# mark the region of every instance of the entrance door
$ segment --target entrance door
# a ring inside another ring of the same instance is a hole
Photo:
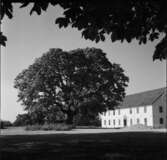
[[[128,126],[127,125],[127,119],[124,119],[123,123],[124,121],[124,127]]]

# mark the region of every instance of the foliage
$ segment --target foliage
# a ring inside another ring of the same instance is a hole
[[[18,114],[15,121],[14,121],[13,125],[16,126],[25,126],[32,123],[31,120],[32,122],[31,118],[32,119],[30,115],[26,113],[24,114]]]
[[[11,127],[12,125],[12,123],[10,121],[2,120],[0,122],[0,129],[3,129],[7,127]]]
[[[112,63],[106,58],[106,54],[99,49],[91,48],[84,49],[79,49],[68,52],[63,51],[60,49],[51,49],[41,57],[35,60],[35,62],[26,69],[21,72],[15,79],[15,83],[14,87],[19,90],[18,97],[18,101],[22,101],[22,105],[24,105],[27,112],[35,118],[32,119],[38,119],[38,123],[43,124],[44,122],[51,123],[55,123],[58,121],[65,121],[68,123],[73,123],[74,118],[77,114],[81,113],[83,106],[87,106],[84,104],[88,104],[90,113],[94,112],[94,114],[104,111],[108,108],[112,108],[116,106],[121,102],[125,95],[125,88],[128,82],[128,77],[124,75],[124,71],[118,64]],[[92,103],[94,103],[99,105],[93,105],[90,109]]]
[[[42,112],[40,111],[33,111],[35,112],[29,113],[19,114],[16,118],[16,119],[13,124],[15,126],[24,126],[36,124],[41,125],[45,123],[45,120]],[[56,122],[58,123],[59,121],[59,123],[63,121],[61,121],[57,120]]]
[[[82,116],[82,115],[76,120],[78,121],[75,121],[76,126],[84,126],[88,128],[101,126],[101,122],[98,116],[91,117],[91,118],[88,116]]]
[[[145,1],[137,0],[112,0],[104,2],[105,1],[99,0],[100,1],[95,0],[89,1],[91,0],[64,0],[58,1],[60,0],[51,1],[53,0],[37,1],[25,1],[21,0],[16,2],[21,2],[20,8],[27,7],[31,3],[33,4],[30,10],[30,15],[35,12],[40,16],[43,11],[47,11],[48,6],[50,5],[54,6],[59,5],[64,11],[63,16],[56,19],[55,23],[59,25],[60,28],[63,27],[71,26],[81,31],[83,38],[98,42],[100,41],[104,41],[107,35],[110,35],[112,43],[119,40],[122,42],[125,40],[130,43],[134,38],[138,40],[139,44],[144,44],[148,41],[152,41],[159,38],[159,34],[164,34],[164,38],[162,40],[159,44],[161,47],[157,46],[152,59],[165,59],[167,47],[167,14],[166,10],[167,6],[167,1],[163,0],[143,0]],[[1,20],[6,15],[10,20],[13,16],[13,4],[14,0],[1,0]],[[6,37],[1,34],[0,43],[5,46]]]
[[[0,34],[0,45],[6,46],[7,37],[6,36],[5,37],[1,31]]]
[[[72,125],[68,125],[64,123],[49,124],[46,123],[42,125],[37,124],[33,125],[27,125],[25,129],[28,130],[32,131],[43,130],[47,131],[48,130],[64,131],[68,131],[73,129],[75,127]]]
[[[80,125],[74,127],[77,129],[101,129],[101,124],[100,126],[96,124],[94,125],[95,124],[91,125],[87,125],[89,126],[84,125]]]
[[[102,110],[104,106],[100,104],[99,103],[97,100],[93,100],[86,102],[81,105],[79,109],[79,112],[75,118],[75,124],[81,126],[100,126],[101,124],[101,122],[99,118],[99,109]]]

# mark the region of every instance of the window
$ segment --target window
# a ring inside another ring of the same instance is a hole
[[[139,118],[137,118],[137,124],[141,123],[140,122]]]
[[[161,106],[159,106],[159,112],[162,113],[163,111],[163,107]]]
[[[133,121],[134,120],[130,119],[130,124],[133,125]]]
[[[115,115],[115,110],[113,110],[113,115]]]
[[[139,112],[139,108],[137,106],[136,111],[138,114]]]
[[[147,127],[147,118],[144,118],[144,123]]]
[[[130,114],[132,114],[132,109],[130,109]]]
[[[145,105],[144,107],[144,113],[148,112],[147,111],[147,107]]]
[[[108,124],[110,125],[111,124],[109,119]]]
[[[108,116],[110,116],[110,111],[108,111]]]
[[[113,120],[113,124],[115,127],[115,120]]]
[[[121,122],[119,118],[118,122],[120,126],[121,124]]]
[[[103,116],[106,116],[106,112],[102,113],[105,115]]]
[[[104,125],[106,125],[106,120],[104,120]]]
[[[163,118],[160,118],[160,124],[163,124]]]
[[[120,116],[120,109],[118,109],[118,113]]]

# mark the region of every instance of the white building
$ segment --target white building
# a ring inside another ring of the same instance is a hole
[[[160,88],[162,89],[158,89],[144,92],[126,96],[123,102],[114,110],[108,110],[108,111],[101,114],[101,124],[103,128],[119,128],[140,124],[151,127],[156,128],[166,128],[167,126],[167,89],[165,88]]]

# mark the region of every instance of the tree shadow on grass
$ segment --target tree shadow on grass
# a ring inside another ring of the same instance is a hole
[[[164,133],[152,133],[144,132],[146,133],[136,132],[131,132],[127,133],[111,133],[89,134],[70,134],[40,135],[36,135],[8,136],[0,137],[0,141],[1,153],[0,151],[1,158],[0,160],[16,159],[19,160],[29,160],[33,159],[40,160],[46,159],[52,160],[56,159],[61,160],[123,160],[149,160],[147,159],[156,160],[167,160],[167,155],[166,151],[167,145],[166,141],[167,139],[167,135]]]

